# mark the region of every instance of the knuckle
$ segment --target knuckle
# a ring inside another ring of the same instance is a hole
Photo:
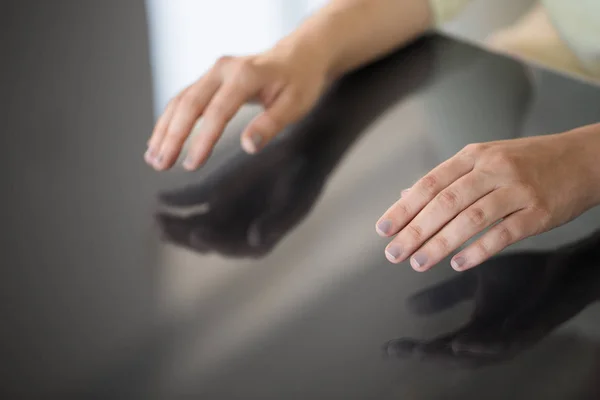
[[[249,61],[240,61],[235,67],[231,69],[230,73],[226,74],[224,78],[224,82],[228,87],[233,88],[248,95],[255,92],[260,86],[264,82],[260,80],[260,75],[250,63]]]
[[[431,174],[422,178],[420,187],[421,186],[426,195],[430,195],[434,194],[436,192],[438,184],[438,179],[435,175]]]
[[[489,258],[492,254],[489,248],[484,241],[480,239],[475,243],[475,247],[479,254],[481,258],[481,259],[485,259]]]
[[[451,211],[456,209],[459,203],[459,199],[457,195],[454,191],[448,189],[443,191],[437,196],[437,200],[443,210]]]
[[[470,143],[472,144],[468,144],[462,149],[462,153],[468,155],[473,156],[477,156],[481,154],[485,149],[488,146],[484,143]]]
[[[498,229],[497,237],[498,237],[499,244],[502,248],[506,247],[515,241],[516,236],[514,232],[513,232],[506,226],[500,226]]]
[[[432,240],[434,241],[434,245],[437,251],[439,251],[443,253],[449,252],[451,249],[450,243],[447,237],[443,235],[438,235]]]
[[[231,61],[233,57],[227,55],[223,55],[218,58],[214,64],[215,68],[220,69],[224,67]]]
[[[181,92],[171,99],[165,108],[165,112],[169,109],[177,106],[181,100],[185,95],[187,92],[188,91],[183,91]]]
[[[523,198],[532,206],[537,206],[540,200],[536,190],[533,186],[525,183],[521,183],[516,186],[516,188]]]
[[[394,208],[393,213],[395,217],[399,219],[403,219],[409,216],[410,212],[410,211],[409,207],[404,203],[406,202],[400,202]]]
[[[213,100],[209,106],[206,112],[206,116],[211,119],[220,121],[221,120],[226,119],[229,112],[229,108],[225,102],[221,100]]]
[[[551,226],[552,218],[552,214],[550,210],[544,205],[538,205],[533,207],[534,212],[535,214],[535,218],[538,222],[540,230],[544,230]]]
[[[165,108],[163,113],[163,117],[167,115],[177,109],[177,108],[181,103],[182,99],[187,95],[187,91],[182,91],[177,95],[170,100]]]
[[[470,207],[466,212],[466,217],[470,224],[477,227],[484,225],[486,223],[487,219],[486,213],[479,207]]]
[[[530,210],[534,212],[536,219],[544,223],[550,220],[552,212],[548,203],[539,193],[533,186],[529,185],[523,185],[520,190],[521,190]]]
[[[234,75],[246,74],[250,72],[255,71],[257,67],[257,63],[253,61],[250,57],[240,57],[235,59],[236,60],[232,63],[232,67],[231,69]]]
[[[406,229],[407,233],[411,239],[415,242],[420,242],[423,236],[423,231],[421,227],[415,224],[409,224]]]
[[[187,111],[191,111],[197,108],[197,96],[192,92],[194,91],[187,91],[187,92],[183,94],[180,98],[178,102],[178,107],[182,108]]]
[[[491,169],[495,171],[502,171],[502,172],[512,176],[518,176],[519,172],[517,166],[516,160],[508,154],[504,152],[498,152],[489,157],[488,165]]]

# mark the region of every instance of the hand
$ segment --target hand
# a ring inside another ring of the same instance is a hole
[[[416,355],[425,360],[442,362],[463,367],[478,367],[508,360],[536,344],[599,298],[600,270],[598,266],[600,259],[600,230],[589,237],[574,244],[550,252],[522,252],[492,258],[476,269],[472,270],[412,295],[407,301],[408,308],[415,314],[428,316],[442,312],[461,302],[473,299],[475,303],[473,314],[465,325],[454,331],[429,340],[407,338],[395,339],[384,345],[385,355],[392,357],[407,358]]]
[[[264,106],[264,111],[251,121],[241,135],[242,147],[249,153],[255,153],[287,125],[297,120],[306,114],[318,99],[324,87],[326,72],[325,64],[314,51],[306,46],[289,49],[282,46],[258,55],[246,57],[223,57],[203,76],[176,96],[168,105],[157,123],[150,139],[145,157],[146,162],[158,170],[169,169],[174,163],[198,119],[204,117],[198,134],[190,145],[183,167],[192,171],[205,162],[227,124],[243,104],[251,100],[257,100]]]
[[[597,155],[600,149],[600,123],[559,134],[470,145],[423,177],[386,211],[377,224],[377,232],[383,236],[397,235],[386,248],[386,257],[395,264],[410,257],[411,266],[419,272],[430,268],[477,234],[490,227],[480,238],[452,258],[451,265],[456,270],[464,270],[475,266],[510,245],[529,236],[544,232],[567,222],[599,203]]]

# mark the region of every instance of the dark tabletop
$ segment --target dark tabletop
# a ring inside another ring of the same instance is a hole
[[[433,34],[334,83],[310,116],[289,129],[257,156],[247,156],[238,148],[239,132],[257,110],[248,105],[230,125],[208,166],[193,174],[177,169],[158,175],[142,162],[145,141],[152,127],[151,78],[146,37],[138,2],[121,2],[118,12],[95,1],[78,10],[71,24],[51,22],[66,2],[46,2],[31,13],[8,5],[0,21],[13,36],[1,35],[0,44],[8,62],[2,62],[2,220],[0,299],[0,392],[7,398],[177,399],[600,399],[600,309],[596,303],[600,288],[600,209],[594,209],[565,226],[521,242],[474,270],[457,274],[445,260],[428,273],[415,273],[407,263],[392,266],[384,257],[385,240],[375,235],[374,222],[407,186],[469,143],[559,132],[600,120],[600,89]],[[117,34],[98,22],[109,17],[131,30]]]

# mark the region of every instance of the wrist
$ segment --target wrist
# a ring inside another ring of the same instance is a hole
[[[323,45],[311,35],[306,35],[299,32],[295,33],[281,40],[271,49],[267,52],[276,59],[284,60],[287,64],[309,70],[322,75],[328,75],[331,63],[331,56]]]
[[[332,76],[333,72],[336,67],[338,57],[337,53],[340,46],[334,43],[336,38],[332,28],[335,23],[332,17],[324,13],[320,13],[313,16],[307,20],[296,30],[289,35],[280,40],[270,51],[278,57],[288,60],[305,68],[309,68],[318,71],[328,78]]]

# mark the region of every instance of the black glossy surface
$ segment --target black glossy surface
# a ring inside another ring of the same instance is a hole
[[[30,48],[39,63],[38,73],[26,76],[31,60],[15,50],[14,63],[3,64],[8,96],[6,146],[10,150],[3,159],[3,264],[0,343],[3,368],[0,390],[9,398],[171,399],[176,398],[242,399],[405,399],[592,399],[600,397],[600,310],[595,303],[600,291],[599,209],[594,209],[564,227],[520,243],[475,270],[460,274],[453,272],[446,261],[428,273],[416,273],[406,264],[392,266],[383,256],[385,241],[376,236],[373,223],[404,187],[470,142],[556,132],[600,120],[600,90],[434,35],[335,84],[312,113],[257,156],[244,156],[237,145],[239,127],[253,115],[251,109],[232,123],[219,150],[203,170],[191,175],[178,170],[158,176],[142,164],[143,145],[152,123],[148,69],[128,58],[133,48],[145,53],[143,29],[132,29],[127,40],[107,37],[89,45],[95,50],[83,58],[69,50],[68,29],[50,24],[47,34],[56,48]],[[117,12],[125,20],[139,18],[139,8],[122,6]],[[85,68],[105,62],[102,76]],[[24,102],[34,87],[36,103]],[[103,12],[100,8],[83,11],[91,17]],[[19,24],[19,15],[12,13],[13,29]]]

